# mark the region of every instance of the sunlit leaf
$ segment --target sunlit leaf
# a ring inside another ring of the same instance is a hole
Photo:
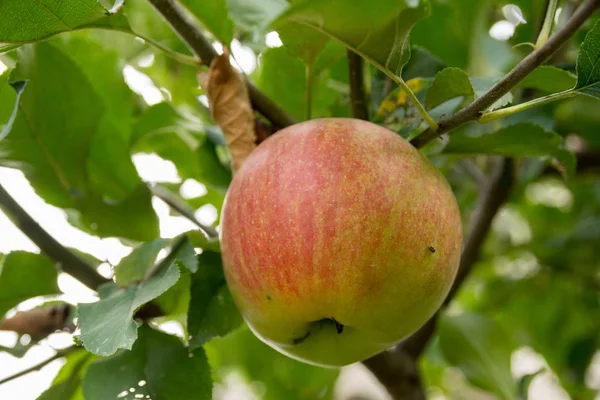
[[[582,44],[577,61],[577,72],[578,76],[577,83],[575,87],[576,91],[599,98],[600,98],[600,21],[595,24],[593,29],[588,33],[585,40]]]
[[[359,0],[347,1],[341,8],[339,3],[334,0],[303,0],[295,3],[282,14],[275,25],[281,25],[285,21],[291,21],[309,26],[341,42],[367,59],[379,68],[391,74],[400,75],[402,68],[406,63],[410,56],[409,34],[413,25],[429,14],[429,4],[426,0],[418,1],[416,5],[410,5],[405,1],[397,1],[377,0],[366,2]]]
[[[136,310],[141,306],[162,294],[177,282],[180,276],[177,266],[173,263],[167,268],[162,269],[153,277],[146,281],[115,291],[109,296],[94,303],[80,304],[78,313],[79,325],[81,332],[80,339],[86,349],[95,354],[103,356],[113,355],[118,349],[130,349],[136,340],[139,323],[132,319]]]
[[[0,42],[17,43],[29,42],[46,38],[60,32],[68,31],[102,17],[109,12],[96,0],[82,0],[74,2],[55,0],[43,2],[32,0],[4,0],[0,5],[0,13],[3,17],[3,22],[0,26]]]

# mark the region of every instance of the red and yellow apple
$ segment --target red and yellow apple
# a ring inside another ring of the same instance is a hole
[[[452,190],[442,174],[422,155],[404,139],[383,127],[362,120],[333,118],[314,120],[297,124],[282,130],[262,143],[246,160],[235,176],[227,193],[222,215],[221,242],[225,275],[234,300],[252,331],[263,341],[286,355],[308,363],[324,366],[341,366],[365,359],[397,343],[423,325],[439,308],[450,289],[458,268],[462,241],[461,217]]]

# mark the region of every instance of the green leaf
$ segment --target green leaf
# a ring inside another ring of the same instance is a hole
[[[117,202],[109,201],[96,196],[77,200],[74,207],[81,213],[69,215],[69,221],[75,224],[75,226],[92,234],[102,237],[109,237],[113,236],[142,241],[152,240],[158,236],[159,232],[158,220],[151,203],[152,195],[146,184],[140,183],[126,198]]]
[[[84,0],[72,1],[50,0],[42,2],[35,0],[4,0],[0,5],[0,13],[3,17],[3,22],[0,26],[0,42],[11,43],[24,43],[44,39],[61,32],[68,31],[106,15],[108,11],[96,0]]]
[[[0,162],[7,166],[22,166],[32,185],[41,196],[52,204],[61,207],[73,206],[72,192],[80,196],[86,192],[85,158],[96,128],[100,122],[104,107],[101,101],[80,69],[62,52],[47,42],[36,44],[20,48],[18,65],[11,75],[12,81],[29,79],[28,90],[23,94],[18,115],[10,135],[0,142],[0,152],[3,156]],[[68,75],[67,80],[61,78]]]
[[[102,194],[106,198],[115,201],[121,200],[131,193],[141,182],[130,155],[133,115],[135,108],[135,99],[134,94],[123,79],[123,66],[119,54],[115,51],[106,50],[101,43],[90,40],[84,37],[85,32],[77,32],[62,40],[62,36],[51,42],[73,61],[85,75],[96,93],[102,100],[104,111],[101,121],[90,145],[90,151],[86,163],[91,189]],[[107,154],[110,154],[110,162],[107,162]]]
[[[216,153],[216,147],[199,128],[199,122],[184,118],[172,104],[166,103],[160,103],[149,108],[141,114],[134,127],[133,142],[133,152],[155,153],[161,157],[174,163],[180,176],[184,179],[194,179],[219,189],[225,191],[231,179],[231,172],[223,166]]]
[[[471,83],[468,74],[459,68],[454,68],[450,67],[443,70],[436,74],[435,79],[427,92],[426,99],[426,107],[429,109],[433,108],[451,99],[462,96],[467,100],[472,100],[475,94]]]
[[[278,29],[278,33],[283,44],[290,54],[295,57],[302,59],[309,68],[312,68],[319,54],[327,44],[329,40],[327,36],[306,26],[293,22],[289,22]]]
[[[144,243],[136,247],[130,254],[123,258],[115,268],[115,280],[118,285],[124,287],[134,282],[142,280],[149,269],[153,266],[160,251],[167,247],[171,242],[171,240],[159,238],[149,242]]]
[[[183,346],[178,338],[163,333],[145,326],[140,329],[140,337],[131,351],[123,351],[112,357],[94,362],[89,368],[83,382],[83,390],[86,400],[102,400],[120,398],[127,400],[133,400],[137,398],[151,398],[157,400],[206,400],[211,398],[212,385],[209,367],[204,351],[200,348],[190,351]]]
[[[15,251],[5,255],[0,255],[0,319],[9,310],[25,300],[38,296],[59,294],[60,292],[57,283],[57,270],[53,261],[42,255],[20,251]]]
[[[578,78],[569,72],[549,65],[545,65],[538,68],[520,82],[517,87],[526,88],[531,88],[550,93],[565,91],[574,87]]]
[[[239,326],[243,321],[231,297],[224,277],[220,254],[206,251],[198,256],[199,271],[192,276],[191,295],[188,318],[188,328],[191,335],[190,344],[194,346],[201,346],[214,338],[223,336]]]
[[[495,12],[496,1],[454,0],[450,2],[445,0],[431,0],[431,15],[415,26],[411,35],[411,42],[415,45],[425,48],[448,66],[461,68],[473,76],[483,76],[500,75],[510,66],[514,57],[510,47],[507,43],[493,39],[489,34],[490,27],[489,16]]]
[[[445,358],[450,364],[459,367],[472,384],[499,395],[502,399],[516,399],[516,384],[512,377],[510,366],[511,357],[514,347],[508,335],[499,324],[492,320],[480,315],[472,313],[467,313],[456,316],[445,315],[440,319],[438,331],[439,344]]]
[[[189,270],[185,268],[179,262],[177,263],[180,273],[180,277],[176,284],[171,287],[164,293],[152,301],[160,308],[160,310],[164,313],[165,317],[159,317],[159,321],[175,320],[181,323],[184,330],[185,337],[188,337],[187,330],[187,316],[189,308],[190,297],[191,277]]]
[[[558,103],[556,107],[555,116],[554,114],[557,132],[564,136],[575,133],[583,137],[590,146],[596,147],[600,146],[600,135],[598,135],[598,126],[600,126],[600,114],[598,111],[598,103],[597,99],[590,96],[578,96]]]
[[[66,358],[66,362],[60,370],[53,381],[52,386],[40,395],[36,400],[84,400],[81,385],[84,376],[88,366],[93,361],[95,357],[86,351],[82,349],[68,354]]]
[[[299,120],[306,119],[307,101],[306,96],[308,83],[305,63],[299,59],[291,56],[284,47],[267,49],[262,55],[260,69],[257,84],[264,92],[294,117]],[[311,104],[312,118],[329,116],[329,108],[336,98],[336,93],[327,86],[329,79],[328,71],[324,71],[317,76],[313,76],[311,84],[312,90],[312,99]]]
[[[201,2],[194,0],[182,0],[183,5],[187,7],[194,16],[198,18],[215,37],[220,41],[226,44],[229,44],[233,38],[233,24],[228,14],[227,4],[227,0],[212,0],[208,2]]]
[[[208,251],[220,253],[220,242],[217,240],[209,240],[204,234],[197,230],[193,230],[188,232],[187,234],[191,244],[196,248],[200,248],[204,250],[204,251]]]
[[[22,95],[18,113],[9,135],[0,142],[0,165],[22,170],[38,194],[52,205],[69,209],[74,220],[79,220],[88,232],[102,236],[116,236],[139,240],[151,240],[158,235],[158,220],[151,206],[151,196],[135,172],[127,153],[129,133],[117,139],[121,120],[126,124],[126,114],[116,110],[111,103],[109,91],[113,89],[122,97],[122,77],[115,78],[117,59],[113,53],[110,64],[98,59],[98,70],[91,66],[80,68],[85,62],[78,58],[78,63],[60,49],[61,43],[42,42],[38,44],[25,46],[19,51],[19,62],[11,76],[13,80],[29,79],[28,88]],[[119,107],[126,103],[120,99],[113,101]],[[102,83],[108,84],[110,89],[99,89]],[[111,81],[117,83],[121,78],[121,86],[109,85]],[[90,80],[101,82],[97,88]],[[110,151],[114,158],[105,156]],[[110,72],[101,67],[110,66]],[[103,171],[99,176],[93,171]],[[98,49],[103,56],[110,56]],[[95,73],[102,77],[93,78]],[[86,52],[79,52],[82,58]],[[92,63],[97,56],[91,56]]]
[[[575,159],[572,153],[564,148],[564,139],[559,135],[553,132],[544,130],[541,126],[530,123],[520,123],[515,125],[507,126],[493,133],[477,137],[470,137],[463,133],[459,133],[450,136],[449,142],[442,152],[446,154],[493,154],[514,157],[540,157],[549,156],[555,159],[554,164],[559,167],[563,174],[570,176],[575,172]]]
[[[412,7],[405,1],[374,0],[367,2],[360,0],[345,1],[342,7],[336,0],[306,0],[296,2],[282,14],[275,23],[275,27],[280,26],[286,21],[292,21],[309,26],[341,42],[367,59],[384,72],[400,76],[402,68],[407,62],[410,56],[409,33],[415,23],[429,14],[429,1],[421,0],[416,6]]]
[[[574,90],[600,99],[600,21],[597,21],[592,30],[587,35],[581,47],[577,61],[577,71],[578,79]]]
[[[139,323],[132,319],[138,308],[165,292],[176,283],[180,276],[177,266],[173,263],[167,268],[161,270],[153,277],[146,281],[112,292],[109,296],[94,303],[80,304],[78,315],[81,332],[80,338],[86,349],[95,354],[105,356],[113,354],[119,349],[130,349],[136,340]]]
[[[411,50],[411,57],[409,61],[403,69],[403,78],[407,81],[416,78],[434,78],[437,73],[446,67],[444,63],[425,49],[418,46],[413,46]]]
[[[14,106],[6,123],[1,127],[0,134],[0,140],[6,137],[10,131],[14,122],[16,118],[20,99],[22,93],[26,86],[27,81],[17,81],[19,82],[7,83],[2,82],[2,86],[0,86],[0,99],[3,99],[0,103],[4,104],[14,103]],[[6,93],[9,86],[13,89],[15,93],[13,94]],[[0,119],[1,122],[5,119]],[[8,97],[7,100],[4,99]],[[5,103],[3,102],[8,101]]]
[[[198,272],[198,262],[195,250],[186,235],[186,239],[175,255],[179,261],[179,263],[193,273]]]
[[[262,400],[277,400],[288,399],[301,400],[330,399],[334,398],[334,386],[339,373],[339,368],[324,368],[312,366],[295,360],[283,355],[260,341],[248,328],[244,327],[225,337],[213,340],[204,346],[211,366],[213,370],[213,375],[221,380],[225,380],[231,369],[239,371],[248,383],[252,382],[257,383],[265,389],[259,395]]]
[[[255,30],[264,31],[271,22],[286,9],[288,5],[285,0],[227,0],[229,10],[229,14],[235,25],[247,31],[251,31]]]

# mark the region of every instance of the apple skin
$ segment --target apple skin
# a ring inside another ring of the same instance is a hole
[[[221,246],[225,276],[235,302],[252,331],[263,341],[280,352],[303,362],[326,367],[342,366],[363,360],[394,345],[423,325],[442,304],[457,273],[462,243],[462,228],[460,214],[451,188],[441,173],[408,142],[393,132],[369,122],[353,119],[327,118],[300,123],[282,130],[262,143],[245,161],[230,185],[222,211]]]

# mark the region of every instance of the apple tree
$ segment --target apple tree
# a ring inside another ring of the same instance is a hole
[[[74,343],[28,369],[0,377],[0,389],[60,358],[64,363],[52,383],[37,399],[310,399],[372,398],[371,392],[348,394],[348,374],[367,376],[382,385],[378,398],[534,399],[553,389],[556,398],[593,399],[600,395],[600,65],[600,0],[208,0],[0,0],[0,184],[0,210],[40,251],[10,250],[0,255],[0,328],[22,339],[0,351],[20,359],[32,348],[49,347],[49,337],[59,330],[71,334]],[[112,264],[49,234],[2,179],[9,169],[19,170],[40,199],[63,213],[70,226],[92,237],[119,241],[129,253]],[[260,305],[279,300],[263,289],[272,281],[287,287],[296,300],[267,315],[248,299],[260,296]],[[95,292],[94,302],[72,303],[58,285],[60,274],[68,274]],[[275,346],[272,340],[293,330],[290,323],[335,302],[313,330],[296,330],[290,343]],[[136,157],[145,154],[176,170],[178,179],[169,181],[142,172]],[[333,131],[340,142],[293,141],[305,127]],[[360,314],[370,332],[403,332],[369,337],[376,345],[365,350],[359,328],[345,322]],[[181,222],[175,231],[166,229],[156,210],[164,206]],[[276,265],[269,274],[234,274],[234,268],[265,268]],[[341,365],[357,362],[352,368],[326,368],[295,360],[281,352],[318,364]],[[316,268],[329,268],[336,280],[319,283]],[[286,142],[286,152],[270,158],[268,147]],[[356,130],[365,144],[356,151],[349,132]],[[394,213],[379,212],[392,192]],[[385,249],[391,268],[376,268]],[[356,259],[374,270],[359,273]],[[321,234],[307,220],[317,215]],[[294,206],[296,220],[282,220]],[[9,234],[0,231],[0,244],[9,242]],[[303,273],[284,275],[290,265]],[[308,208],[298,193],[315,201]],[[388,235],[380,242],[375,225]],[[362,190],[337,193],[348,185]],[[426,270],[431,284],[420,285]],[[383,301],[356,302],[365,296]],[[424,264],[424,256],[443,262]],[[442,245],[422,241],[438,237]],[[413,242],[424,252],[416,256]]]

